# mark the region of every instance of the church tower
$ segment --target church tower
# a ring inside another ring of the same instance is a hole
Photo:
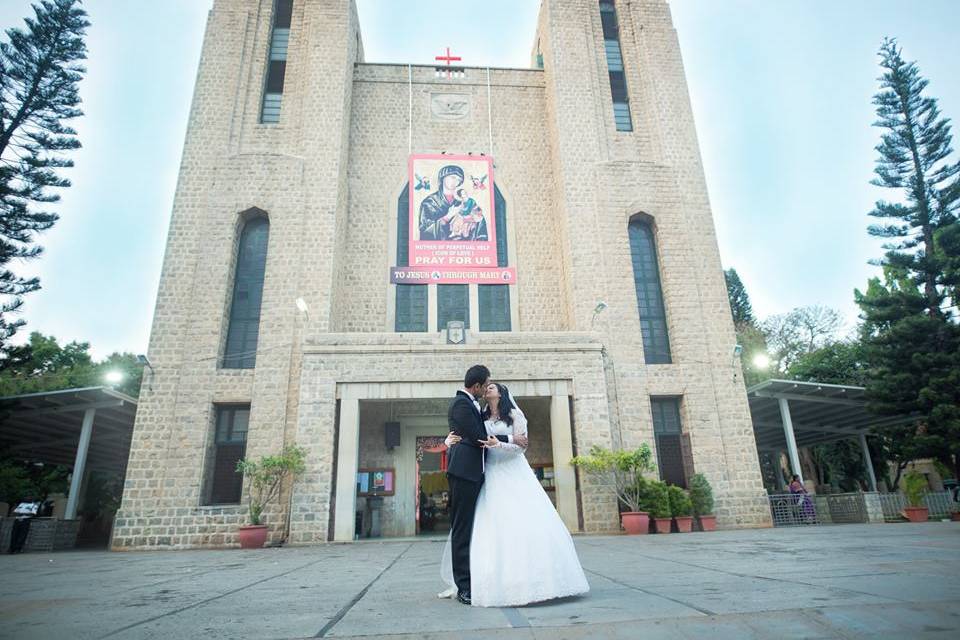
[[[600,330],[607,353],[612,432],[627,447],[646,441],[656,448],[662,476],[668,458],[681,458],[687,475],[694,471],[706,474],[718,498],[718,516],[726,526],[767,525],[769,516],[759,470],[751,420],[738,359],[734,354],[735,335],[677,35],[666,0],[543,0],[533,58],[545,68],[545,104],[552,141],[552,163],[559,197],[556,204],[564,235],[561,242],[571,330]],[[609,306],[594,318],[599,301]]]
[[[542,0],[529,69],[366,63],[353,0],[214,0],[207,26],[171,219],[149,349],[152,366],[144,381],[112,548],[232,546],[247,517],[244,477],[234,472],[237,460],[272,454],[293,443],[306,450],[306,470],[264,514],[272,540],[299,543],[421,533],[442,524],[442,460],[436,439],[447,434],[446,405],[470,365],[483,361],[511,390],[531,419],[529,461],[570,530],[597,533],[619,530],[616,503],[609,491],[569,465],[569,458],[592,447],[654,447],[661,478],[683,486],[693,473],[704,473],[714,487],[719,527],[770,526],[739,362],[734,356],[735,337],[677,39],[665,0]],[[467,279],[412,283],[396,281],[392,272],[410,267],[411,204],[441,185],[413,180],[413,157],[493,158],[489,182],[460,171],[491,204],[482,208],[495,235],[496,268],[516,277],[501,284]],[[425,500],[440,506],[438,519],[428,524]]]

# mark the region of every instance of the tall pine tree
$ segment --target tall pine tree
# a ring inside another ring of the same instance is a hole
[[[724,271],[724,274],[733,318],[735,325],[748,324],[755,324],[756,320],[753,314],[752,306],[749,297],[743,284],[737,272],[733,267]]]
[[[767,347],[763,332],[758,325],[754,315],[748,293],[735,269],[724,270],[725,279],[738,342],[744,348],[741,358],[745,385],[749,387],[762,381],[769,377],[769,372],[763,369],[758,368],[754,361],[755,356],[766,352]]]
[[[86,69],[79,63],[86,58],[85,33],[89,23],[79,0],[42,0],[33,6],[35,17],[26,19],[26,29],[11,28],[6,31],[8,42],[0,43],[0,349],[24,322],[9,317],[22,306],[22,296],[40,288],[39,279],[20,277],[9,268],[12,261],[36,258],[43,250],[36,242],[37,234],[52,227],[59,216],[42,208],[60,199],[51,189],[69,187],[71,182],[56,171],[74,165],[64,153],[80,147],[75,131],[63,122],[80,116],[78,86]]]
[[[875,263],[884,266],[884,279],[872,278],[865,293],[854,292],[861,311],[864,352],[869,365],[867,388],[870,409],[881,415],[915,415],[914,423],[881,431],[884,444],[902,464],[916,457],[937,457],[960,474],[960,330],[946,301],[951,288],[951,254],[943,248],[954,240],[960,196],[960,164],[950,162],[952,137],[949,120],[941,117],[936,99],[923,94],[928,84],[914,62],[905,62],[895,41],[887,38],[881,46],[881,88],[874,98],[879,120],[874,125],[884,129],[873,184],[899,191],[900,202],[879,201],[870,215],[886,222],[869,226],[870,234],[887,239],[885,257]]]

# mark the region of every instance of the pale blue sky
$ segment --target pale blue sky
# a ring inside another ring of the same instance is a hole
[[[947,117],[960,118],[960,84],[956,79],[960,46],[955,27],[960,17],[960,4],[954,0],[811,0],[803,3],[774,0],[672,0],[671,5],[680,39],[724,266],[738,269],[760,317],[787,311],[796,306],[822,304],[840,309],[852,324],[858,314],[851,293],[877,271],[866,262],[880,254],[878,242],[866,236],[867,212],[882,191],[869,186],[879,131],[870,126],[874,116],[870,98],[876,90],[876,51],[884,35],[898,36],[909,59],[917,59]],[[84,148],[74,155],[73,185],[56,208],[63,218],[42,240],[46,257],[17,269],[42,277],[44,289],[26,298],[27,328],[70,340],[88,340],[99,357],[115,350],[145,352],[194,79],[210,0],[86,0],[91,19],[89,73],[81,88],[86,116],[76,122]],[[358,0],[367,61],[429,63],[448,44],[470,65],[527,67],[539,0],[462,1],[453,14],[449,0]],[[22,25],[30,0],[0,1],[0,26]]]

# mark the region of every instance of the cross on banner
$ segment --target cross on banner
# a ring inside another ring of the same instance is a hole
[[[459,56],[451,56],[450,47],[446,47],[446,56],[439,56],[435,57],[435,60],[440,61],[446,61],[448,69],[447,70],[447,77],[450,78],[451,76],[451,72],[449,68],[452,61],[462,61],[462,58]]]

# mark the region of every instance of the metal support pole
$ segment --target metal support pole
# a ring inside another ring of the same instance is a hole
[[[778,401],[785,435],[792,472],[800,478],[801,484],[803,481],[803,476],[799,460],[798,452],[787,398],[779,398]]]
[[[96,412],[96,408],[88,408],[84,413],[81,432],[72,473],[67,505],[64,518],[68,520],[75,519],[88,451]]]
[[[859,440],[866,468],[868,472],[868,476],[870,484],[871,491],[877,492],[877,482],[865,434],[859,434]]]

